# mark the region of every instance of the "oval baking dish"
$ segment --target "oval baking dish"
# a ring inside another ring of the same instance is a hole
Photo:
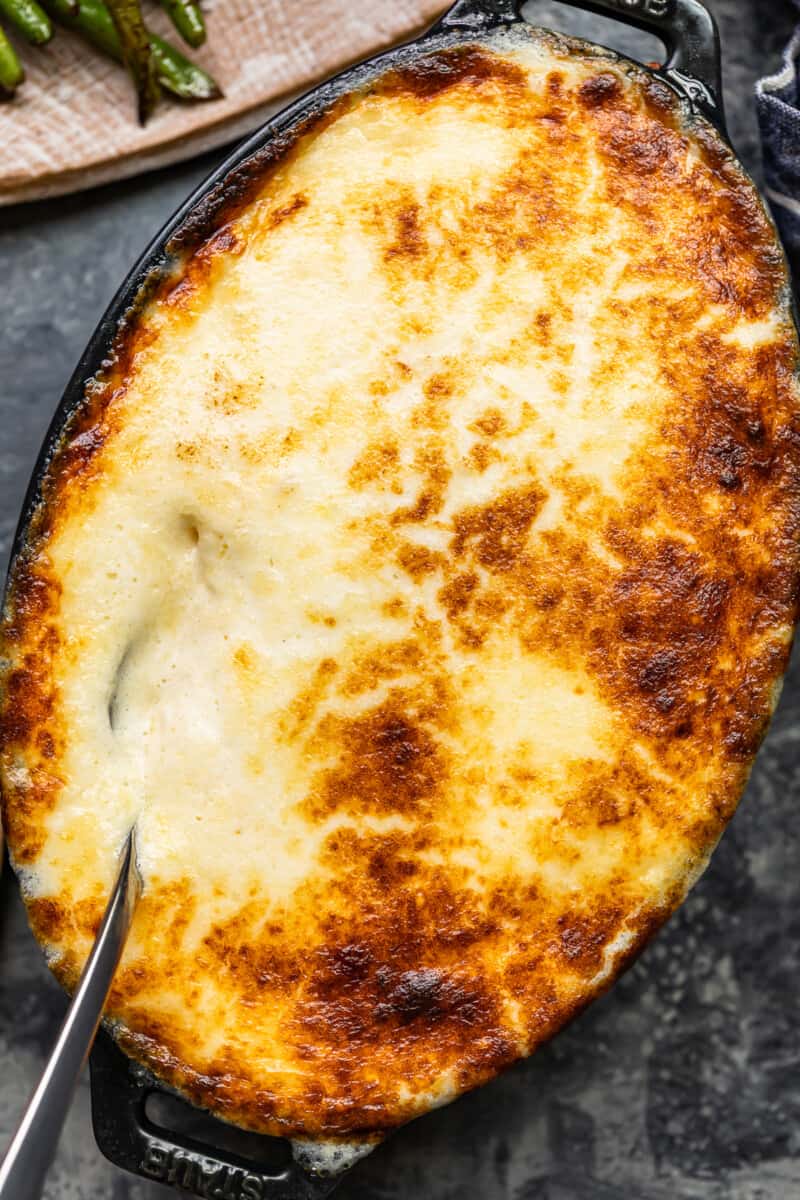
[[[203,1196],[314,1196],[393,1128],[487,1080],[543,1042],[612,982],[687,894],[734,810],[776,700],[796,618],[798,559],[797,345],[784,258],[768,215],[724,138],[716,29],[697,0],[582,3],[659,34],[670,56],[658,71],[528,24],[512,0],[465,0],[418,40],[353,68],[294,104],[250,139],[197,191],[145,252],[101,322],[62,400],[35,471],[13,550],[3,623],[3,820],[34,930],[67,988],[78,978],[128,824],[137,819],[145,890],[93,1059],[94,1122],[100,1148],[119,1165]],[[169,1089],[241,1129],[292,1139],[296,1161],[277,1170],[154,1127],[144,1109],[148,1092]]]

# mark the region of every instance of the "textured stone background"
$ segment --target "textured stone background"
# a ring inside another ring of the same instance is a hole
[[[711,867],[681,911],[617,987],[538,1055],[491,1085],[405,1129],[354,1171],[338,1193],[343,1200],[462,1200],[777,1200],[800,1195],[800,1040],[796,1007],[800,973],[800,853],[796,816],[800,777],[800,663],[791,671],[779,712],[757,763],[746,800],[721,844]],[[66,200],[0,212],[0,556],[4,565],[25,484],[41,437],[81,348],[127,268],[161,222],[216,161],[215,157]],[[65,1005],[26,927],[9,870],[0,883],[0,1146],[5,1144]],[[753,172],[759,173],[751,91],[755,76],[776,66],[793,17],[789,0],[711,0],[722,27],[728,108],[733,139]],[[159,1200],[175,1193],[122,1174],[99,1158],[88,1124],[88,1088],[84,1085],[71,1114],[46,1193],[48,1200]],[[555,4],[539,3],[543,23],[565,24]],[[653,56],[645,44],[628,34],[612,44]],[[602,41],[601,23],[580,24]]]

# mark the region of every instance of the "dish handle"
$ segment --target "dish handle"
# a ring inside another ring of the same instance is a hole
[[[658,73],[665,77],[724,133],[724,125],[719,34],[713,16],[700,0],[561,0],[573,7],[614,19],[654,34],[665,46],[668,57]],[[524,0],[458,0],[438,22],[438,29],[479,29],[483,26],[517,22],[523,19]],[[524,17],[529,21],[535,14],[535,1]]]
[[[222,1200],[326,1200],[342,1178],[312,1176],[290,1158],[287,1145],[280,1140],[250,1135],[260,1146],[244,1152],[220,1145],[230,1139],[231,1127],[213,1121],[222,1135],[210,1143],[206,1134],[194,1135],[152,1122],[145,1108],[150,1095],[173,1096],[145,1070],[130,1061],[112,1041],[107,1032],[101,1028],[90,1057],[92,1114],[95,1137],[99,1149],[112,1163],[145,1179],[175,1188],[185,1195]],[[279,1164],[267,1166],[266,1142],[286,1149]],[[195,1116],[203,1117],[199,1110],[192,1110]]]

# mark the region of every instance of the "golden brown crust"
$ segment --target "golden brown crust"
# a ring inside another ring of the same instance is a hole
[[[434,318],[416,296],[460,296],[479,281],[487,261],[546,281],[524,320],[479,361],[453,355],[412,370],[394,345],[367,390],[377,406],[418,382],[420,395],[405,435],[377,426],[349,463],[346,488],[376,507],[352,526],[368,547],[359,569],[395,579],[380,612],[404,631],[320,660],[282,713],[275,745],[300,753],[309,773],[295,814],[322,835],[318,863],[295,904],[273,911],[260,891],[192,939],[200,899],[189,874],[149,887],[109,1006],[123,1047],[198,1102],[250,1128],[327,1137],[371,1136],[492,1075],[551,1035],[612,981],[679,902],[731,815],[770,715],[797,614],[800,469],[795,337],[786,305],[787,274],[775,234],[751,185],[715,134],[700,122],[690,125],[666,86],[588,53],[576,77],[569,46],[545,40],[553,65],[538,91],[514,57],[476,47],[438,52],[371,85],[372,102],[399,105],[409,125],[439,110],[474,112],[521,137],[523,147],[486,191],[472,198],[435,180],[427,190],[386,180],[364,197],[356,219],[409,344],[430,335]],[[16,863],[35,866],[62,786],[67,728],[58,681],[81,650],[59,616],[64,582],[47,557],[62,528],[91,510],[113,457],[126,390],[165,329],[188,328],[234,259],[320,213],[320,196],[292,182],[292,163],[362,101],[348,96],[259,172],[249,171],[230,202],[214,200],[180,277],[163,284],[147,315],[124,332],[108,377],[92,390],[48,470],[43,504],[14,568],[4,631],[3,814]],[[576,311],[588,292],[606,287],[602,252],[569,253],[569,237],[604,238],[618,213],[627,286],[610,288],[584,404],[627,386],[647,346],[659,408],[654,422],[644,395],[629,410],[646,431],[609,490],[583,461],[592,445],[544,466],[557,435],[536,433],[542,461],[517,449],[542,426],[533,391],[517,406],[502,385],[463,423],[460,414],[478,383],[535,360],[556,403],[574,387]],[[613,739],[560,765],[558,778],[521,742],[497,774],[491,756],[499,718],[451,668],[454,653],[480,671],[500,639],[508,656],[574,678],[576,703],[588,692],[614,723]],[[544,845],[552,870],[586,885],[558,890],[547,872],[479,869],[481,803],[512,820],[538,791],[557,797],[558,811],[531,827],[529,850]],[[102,888],[72,905],[55,895],[35,895],[28,907],[38,939],[62,952],[55,971],[70,985],[102,908]],[[155,996],[171,989],[196,1023],[209,1019],[208,978],[240,1016],[204,1058]],[[207,404],[228,418],[247,462],[293,453],[304,432],[288,429],[278,449],[248,444],[233,424],[248,406],[248,387],[215,375]],[[277,1086],[249,1055],[263,1026],[297,1070]],[[259,656],[244,643],[230,649],[242,694],[259,687]],[[663,844],[679,866],[660,890],[645,883]],[[318,607],[308,619],[333,636],[348,613]],[[177,440],[182,463],[203,462],[202,441]],[[588,840],[603,865],[595,878],[581,856]],[[480,489],[508,464],[513,482]],[[568,516],[545,520],[556,491]],[[587,178],[587,148],[597,148],[598,177]],[[414,599],[426,588],[437,618]]]

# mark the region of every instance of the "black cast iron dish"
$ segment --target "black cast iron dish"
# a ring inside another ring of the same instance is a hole
[[[99,1149],[114,1163],[138,1175],[213,1200],[320,1200],[333,1190],[340,1178],[313,1176],[292,1160],[287,1143],[234,1129],[179,1100],[145,1070],[130,1061],[102,1031],[91,1055],[93,1125]],[[351,91],[387,69],[408,64],[433,50],[479,40],[521,20],[522,0],[458,0],[438,23],[416,40],[352,68],[301,98],[261,128],[200,186],[152,242],[128,276],[98,326],[67,387],[42,448],[25,501],[12,552],[12,562],[25,543],[30,518],[39,501],[41,483],[48,462],[71,417],[84,398],[85,387],[109,359],[120,326],[159,280],[179,266],[181,247],[208,224],[219,205],[253,164],[257,172],[262,157],[309,118],[326,109],[342,92]],[[719,39],[713,18],[698,0],[565,0],[569,4],[652,32],[664,43],[669,58],[654,74],[683,97],[689,113],[704,116],[726,138],[721,93]]]

